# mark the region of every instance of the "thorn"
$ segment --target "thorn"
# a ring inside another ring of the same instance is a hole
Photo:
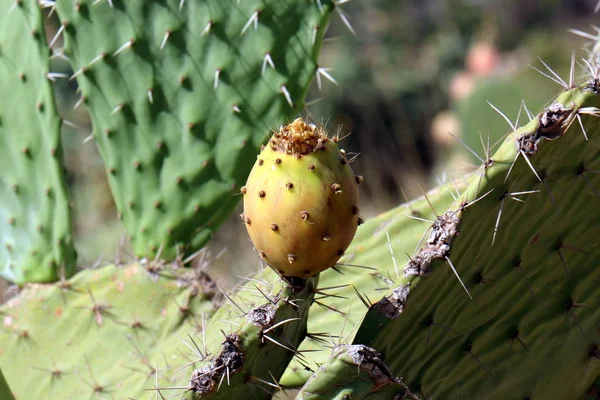
[[[344,24],[353,35],[356,36],[356,32],[355,31],[351,25],[348,18],[344,12],[338,7],[335,8],[335,9],[338,15]]]
[[[69,76],[68,74],[62,73],[61,73],[50,72],[46,74],[46,77],[53,82],[56,82],[56,79],[59,78],[68,78]]]
[[[320,91],[322,90],[322,86],[321,75],[334,84],[338,84],[336,80],[327,72],[333,69],[329,68],[317,68],[316,77],[318,90]]]
[[[576,54],[574,49],[572,52],[572,54],[570,67],[569,80],[569,88],[574,88],[575,86],[575,62],[576,60],[575,56]]]
[[[259,10],[256,10],[252,15],[245,25],[241,31],[240,35],[243,35],[252,23],[253,25],[254,23],[254,29],[256,32],[258,22]]]
[[[75,104],[73,108],[73,110],[77,109],[85,100],[85,96],[81,96]]]
[[[123,51],[127,49],[132,47],[134,43],[134,41],[135,40],[131,39],[124,44],[116,51],[114,52],[112,56],[114,57],[121,53]]]
[[[220,74],[221,72],[221,68],[217,68],[215,71],[214,80],[214,89],[217,89],[219,82]]]
[[[284,85],[281,86],[281,91],[284,95],[287,101],[291,108],[295,107],[292,101],[291,96],[286,86]]]
[[[64,22],[57,31],[53,38],[50,42],[48,46],[52,48],[54,44],[60,36],[64,31],[66,25]]]
[[[528,117],[530,120],[534,118],[533,114],[530,112],[525,103],[523,99],[522,101],[522,105],[528,116]]]
[[[397,278],[399,278],[399,272],[398,268],[394,254],[390,238],[390,237],[388,232],[386,228],[386,233],[388,246],[390,251],[391,255],[393,261],[394,269],[396,273]]]
[[[119,112],[123,110],[124,106],[123,104],[120,104],[116,106],[111,113],[111,115],[114,115]]]
[[[184,5],[185,1],[186,0],[180,0],[179,6],[179,10],[181,10]]]
[[[213,22],[211,21],[209,21],[201,33],[201,36],[203,36],[209,33],[213,24]]]
[[[470,298],[473,299],[465,285],[461,279],[459,275],[451,261],[448,256],[445,256],[445,258],[456,276],[464,289]]]
[[[467,145],[459,138],[454,135],[450,132],[447,133],[459,142],[470,152],[482,163],[486,162],[472,149]]]
[[[153,104],[153,89],[148,89],[147,91],[147,95],[149,103],[152,104]]]
[[[84,137],[84,140],[82,142],[82,144],[85,144],[93,140],[93,134],[88,135],[85,139]]]
[[[494,229],[493,236],[492,245],[494,245],[498,229],[500,222],[501,216],[503,209],[505,198],[505,194],[502,198],[498,214]]]
[[[272,60],[271,54],[267,52],[264,57],[262,66],[262,70],[261,74],[264,75],[266,71],[266,66],[269,65],[272,69],[276,69]]]
[[[580,125],[581,129],[586,141],[588,141],[588,137],[586,131],[582,122],[582,121],[581,117],[579,113],[578,114],[577,112],[576,117]]]
[[[462,211],[463,210],[471,206],[482,199],[488,195],[495,190],[493,188],[478,198],[473,201],[469,202],[469,203],[462,207]]]
[[[502,116],[509,125],[514,132],[516,130],[516,126],[512,123],[508,117],[490,102],[486,100],[487,103],[501,116]]]
[[[235,113],[241,113],[241,110],[238,105],[234,105],[233,104],[232,109]]]
[[[566,90],[570,89],[569,88],[569,87],[565,81],[545,63],[542,59],[538,57],[539,59],[546,68],[553,76],[551,76],[538,69],[537,68],[532,66],[532,68],[561,86]]]
[[[567,29],[567,31],[574,34],[591,40],[596,41],[599,39],[599,36],[588,33],[580,30],[572,29]],[[600,5],[600,1],[598,4]]]
[[[541,182],[542,180],[536,171],[528,157],[524,152],[523,150],[520,150],[520,152],[527,163],[539,181]]]
[[[317,34],[319,30],[319,27],[315,25],[312,31],[312,38],[311,36],[312,45],[315,45],[316,41]]]
[[[165,46],[167,41],[169,38],[171,34],[171,30],[167,30],[165,34],[161,43],[160,48],[161,52],[163,50]]]

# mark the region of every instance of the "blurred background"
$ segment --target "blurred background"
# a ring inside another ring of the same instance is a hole
[[[346,138],[341,142],[346,151],[359,154],[351,166],[366,179],[361,191],[361,213],[367,218],[421,194],[433,186],[471,172],[481,162],[448,133],[458,137],[484,159],[484,144],[493,144],[510,131],[509,125],[488,105],[488,100],[515,122],[523,101],[535,115],[561,90],[560,86],[533,69],[544,69],[539,57],[567,80],[571,54],[575,49],[579,59],[586,56],[584,49],[591,41],[569,32],[569,28],[598,34],[592,27],[600,17],[594,10],[598,0],[354,0],[341,2],[342,14],[334,15],[322,52],[320,66],[326,68],[338,85],[321,75],[321,90],[314,84],[308,95],[305,113]],[[63,79],[56,82],[58,105],[64,118],[77,127],[62,129],[69,185],[72,195],[76,241],[81,266],[114,261],[124,232],[117,219],[104,168],[93,140],[88,140],[93,129],[84,106],[76,107],[78,98],[76,81]],[[238,216],[241,210],[232,216],[209,245],[204,260],[212,276],[226,289],[238,281],[237,277],[257,270],[259,263]],[[68,64],[57,55],[53,61],[53,71],[71,73]],[[54,37],[59,26],[54,16],[48,16],[48,41]],[[129,261],[126,243],[119,257]],[[62,36],[52,45],[55,50],[62,48]],[[523,110],[520,122],[528,121]]]

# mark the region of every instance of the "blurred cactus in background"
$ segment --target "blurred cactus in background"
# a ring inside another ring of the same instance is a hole
[[[600,4],[585,0],[532,2],[480,1],[214,0],[0,0],[0,132],[3,173],[0,180],[0,275],[11,288],[2,292],[0,340],[0,398],[263,399],[412,399],[451,398],[530,399],[597,398],[600,373],[599,221],[600,217],[600,34],[588,26],[596,21]]]

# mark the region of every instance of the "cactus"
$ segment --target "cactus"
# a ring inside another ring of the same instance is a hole
[[[1,368],[0,370],[0,398],[7,400],[14,400],[14,397],[9,387],[3,374]]]
[[[454,192],[466,188],[467,182],[460,180],[431,190],[426,195],[388,211],[374,218],[369,219],[359,227],[355,239],[340,262],[335,268],[324,271],[319,278],[319,294],[309,313],[308,329],[309,335],[299,348],[299,352],[304,352],[302,359],[294,358],[281,380],[282,386],[293,387],[302,386],[318,366],[326,362],[332,344],[352,341],[358,325],[367,311],[365,305],[379,298],[383,290],[389,290],[398,269],[407,254],[412,254],[420,244],[427,221],[435,219],[436,213],[449,207],[457,196]]]
[[[246,1],[228,0],[189,1],[181,0],[132,2],[115,0],[97,2],[69,0],[56,3],[65,38],[65,53],[72,63],[83,101],[90,111],[94,127],[94,137],[104,160],[119,214],[129,234],[135,254],[139,257],[159,256],[167,261],[191,254],[205,244],[217,228],[234,209],[240,199],[236,194],[245,180],[255,158],[256,152],[268,133],[267,126],[285,120],[303,109],[304,96],[317,69],[316,59],[328,19],[333,7],[331,1],[310,2],[261,0]]]
[[[323,128],[308,124],[299,118],[273,135],[269,143],[259,155],[246,184],[242,189],[244,196],[244,213],[242,217],[251,239],[261,258],[282,275],[301,277],[311,277],[334,265],[343,254],[352,240],[361,220],[359,216],[359,195],[358,186],[363,178],[354,175],[345,154],[337,145],[337,137],[329,139]]]
[[[297,354],[296,350],[305,336],[309,308],[313,300],[317,278],[283,280],[271,269],[267,268],[253,278],[232,297],[228,297],[228,301],[212,318],[207,327],[207,332],[214,333],[206,338],[206,349],[211,356],[206,358],[192,374],[190,380],[190,390],[196,394],[196,398],[224,399],[259,398],[269,399],[278,385],[279,379],[290,361]]]
[[[32,0],[0,1],[0,106],[0,166],[2,173],[0,185],[2,240],[0,247],[0,276],[19,285],[29,282],[48,282],[57,280],[59,275],[70,276],[75,272],[75,252],[72,239],[70,214],[62,164],[62,150],[60,142],[61,121],[58,115],[53,94],[51,80],[56,78],[49,70],[49,51],[46,45],[42,15],[36,1]]]
[[[596,284],[599,278],[598,225],[585,222],[600,220],[597,166],[600,116],[597,80],[595,75],[581,87],[574,87],[572,82],[554,102],[528,124],[509,135],[501,147],[481,168],[481,178],[471,184],[450,210],[438,217],[424,246],[408,263],[390,293],[371,307],[357,332],[354,343],[369,346],[382,353],[392,373],[402,377],[411,390],[423,397],[514,398],[572,398],[583,396],[600,374],[600,365],[594,360],[600,322]],[[319,385],[326,387],[332,379]]]
[[[338,5],[326,0],[175,1],[42,1],[39,5],[56,7],[70,62],[94,125],[94,136],[106,163],[111,187],[138,260],[134,264],[88,268],[73,276],[75,261],[59,139],[60,124],[50,83],[49,62],[40,10],[32,0],[0,0],[0,89],[15,95],[0,102],[0,132],[4,136],[3,213],[12,213],[2,231],[5,260],[17,260],[1,273],[16,282],[60,280],[55,283],[27,284],[1,308],[0,351],[0,395],[4,398],[105,398],[268,399],[287,385],[301,386],[298,399],[519,398],[555,398],[596,396],[600,367],[597,362],[600,320],[598,282],[600,200],[599,147],[600,63],[597,57],[584,60],[591,78],[579,87],[572,77],[556,100],[526,126],[513,132],[472,177],[442,187],[421,199],[372,219],[348,247],[359,224],[358,183],[345,156],[333,139],[325,140],[324,129],[298,119],[275,134],[260,154],[241,197],[234,195],[246,178],[269,125],[283,123],[302,109],[305,92],[314,74],[323,73],[316,60],[329,16]],[[222,293],[200,267],[183,268],[194,257],[185,257],[201,247],[243,196],[246,230],[270,268],[265,268],[231,294]],[[434,219],[429,235],[418,235],[420,220],[403,218],[414,211],[413,218]],[[399,270],[397,259],[421,242],[425,245]],[[462,193],[444,214],[436,212],[448,207],[455,190]],[[19,215],[32,219],[19,226]]]
[[[389,369],[381,359],[381,355],[372,349],[361,345],[341,345],[334,348],[330,357],[308,381],[296,397],[297,400],[336,400],[355,399],[400,400],[417,399],[402,382],[402,380],[394,376]]]
[[[28,287],[2,307],[0,311],[5,317],[0,337],[1,349],[0,361],[6,368],[4,372],[18,398],[25,399],[34,398],[55,399],[100,397],[139,398],[156,384],[162,386],[173,386],[173,381],[181,377],[175,370],[188,364],[189,350],[179,339],[191,333],[201,331],[205,323],[222,299],[214,284],[205,274],[192,270],[184,270],[170,266],[132,264],[125,267],[110,265],[77,273],[73,278],[50,285],[36,285]]]

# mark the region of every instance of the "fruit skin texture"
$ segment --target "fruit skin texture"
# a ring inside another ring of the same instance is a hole
[[[260,154],[242,191],[244,195],[244,213],[242,217],[250,237],[260,256],[274,269],[284,276],[310,277],[334,265],[344,253],[353,238],[360,220],[358,206],[360,177],[355,176],[342,150],[338,147],[336,138],[329,139],[322,128],[309,124],[298,118],[275,134]]]

